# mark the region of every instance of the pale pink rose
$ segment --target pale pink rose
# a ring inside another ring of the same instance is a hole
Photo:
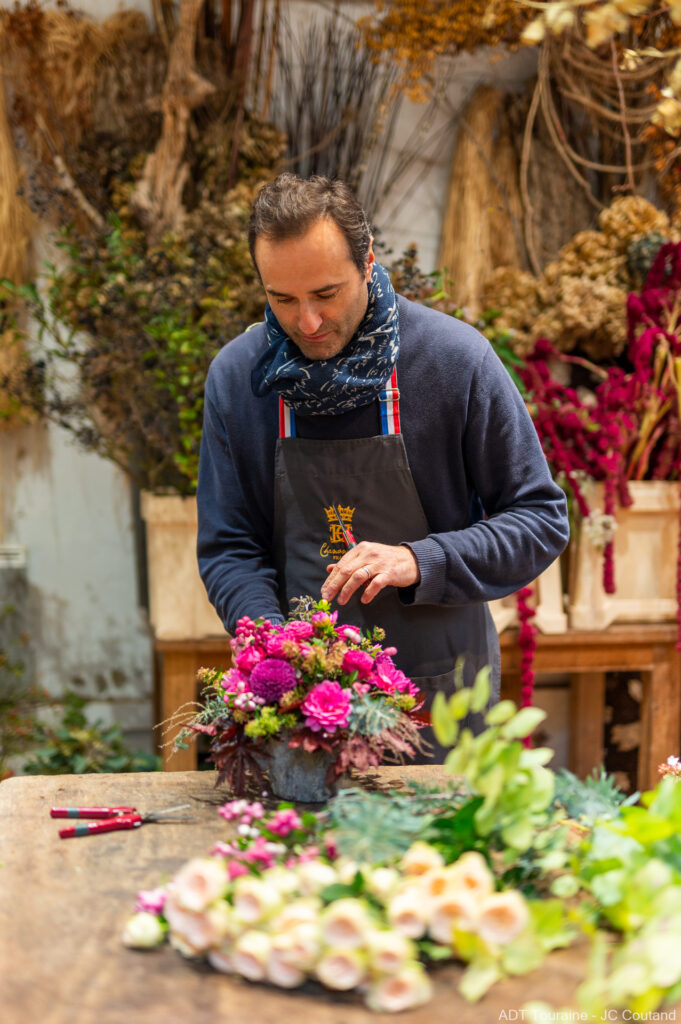
[[[231,952],[219,949],[217,950],[210,950],[207,955],[208,961],[214,969],[222,973],[231,974],[235,973]]]
[[[366,996],[367,1005],[373,1012],[400,1012],[427,1003],[432,995],[432,985],[429,978],[419,963],[407,964],[401,971],[380,979],[372,984]]]
[[[369,952],[372,974],[392,974],[402,969],[408,961],[414,961],[416,954],[416,949],[413,942],[406,935],[390,930],[374,931],[369,940]]]
[[[194,912],[188,910],[177,902],[174,893],[169,893],[164,908],[164,915],[169,925],[171,943],[185,955],[195,955],[202,953],[219,944],[222,937],[218,920],[208,912]]]
[[[284,932],[301,924],[316,924],[321,906],[321,902],[317,897],[308,898],[295,900],[285,905],[272,922],[271,927],[274,932]]]
[[[480,911],[477,927],[478,933],[483,940],[493,945],[503,945],[511,941],[523,931],[529,920],[529,912],[527,904],[523,896],[517,891],[496,892],[482,900]]]
[[[233,968],[239,975],[251,981],[265,981],[271,946],[271,938],[263,931],[249,930],[241,935],[235,942],[231,957]]]
[[[319,929],[316,922],[301,922],[296,925],[285,930],[272,933],[272,946],[277,949],[281,960],[304,971],[308,971],[313,969],[319,957],[321,946]]]
[[[403,856],[399,866],[406,875],[420,876],[433,869],[444,867],[444,858],[434,847],[423,841],[415,841]]]
[[[282,895],[276,887],[265,880],[266,876],[256,877],[252,875],[238,877],[234,883],[233,906],[235,915],[237,919],[248,924],[255,924],[270,916],[281,908],[282,902]]]
[[[418,886],[414,885],[409,888],[404,889],[390,898],[387,908],[388,919],[391,925],[395,930],[411,939],[421,938],[425,934],[429,921],[429,909],[421,891]]]
[[[452,946],[454,928],[469,931],[475,930],[478,914],[478,904],[475,896],[463,889],[450,889],[432,901],[428,931],[433,940],[444,945]]]
[[[491,894],[494,890],[494,878],[484,857],[478,851],[467,851],[458,860],[447,869],[448,874],[453,885],[458,886],[470,892],[477,897],[481,898]]]
[[[320,923],[322,938],[325,944],[332,947],[354,948],[364,945],[371,928],[371,921],[365,904],[360,900],[352,898],[346,898],[334,901],[322,913]]]
[[[349,719],[351,707],[350,693],[334,681],[324,680],[309,693],[301,705],[301,710],[306,717],[305,724],[314,731],[323,731],[327,733],[332,733],[347,726]]]
[[[172,889],[174,899],[178,905],[189,911],[201,911],[227,892],[228,876],[224,860],[216,858],[194,858],[183,866],[173,880]]]
[[[345,991],[355,988],[365,980],[367,972],[365,956],[355,949],[345,949],[329,949],[320,959],[316,966],[316,974],[319,980],[327,987],[334,990]]]
[[[266,968],[266,980],[278,987],[290,989],[300,986],[306,979],[306,975],[294,961],[290,961],[273,942]]]
[[[343,672],[349,675],[357,671],[357,678],[360,682],[364,680],[371,674],[374,664],[374,659],[367,652],[359,650],[347,650],[344,655],[341,667]]]

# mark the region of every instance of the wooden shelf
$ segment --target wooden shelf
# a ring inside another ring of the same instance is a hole
[[[658,782],[657,766],[671,754],[678,754],[681,735],[681,661],[676,646],[676,624],[653,624],[614,625],[603,631],[568,631],[562,634],[538,634],[534,667],[538,674],[570,675],[570,768],[583,778],[604,762],[603,731],[605,712],[605,674],[609,671],[632,671],[641,675],[643,687],[641,710],[641,740],[638,763],[638,788],[650,789]],[[224,636],[199,640],[156,641],[156,649],[160,721],[165,721],[183,704],[196,699],[196,673],[200,667],[229,666],[230,652],[228,637]],[[500,639],[502,682],[502,694],[519,702],[521,652],[517,642],[518,630],[510,629],[502,633]],[[196,751],[193,745],[170,756],[169,747],[164,747],[163,768],[170,771],[194,770],[196,766]]]

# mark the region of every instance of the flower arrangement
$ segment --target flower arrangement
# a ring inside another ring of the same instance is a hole
[[[377,627],[363,635],[357,627],[337,624],[337,612],[331,612],[328,602],[299,599],[294,616],[281,625],[262,619],[241,618],[231,643],[233,666],[227,671],[202,669],[198,675],[204,684],[204,705],[178,736],[180,743],[193,734],[202,733],[210,737],[210,759],[218,769],[217,785],[227,782],[236,794],[244,793],[249,773],[261,783],[263,764],[272,763],[272,741],[283,741],[290,750],[326,755],[328,784],[352,767],[362,770],[379,765],[384,759],[403,760],[424,749],[419,731],[430,719],[422,709],[425,697],[391,659],[397,649],[381,646],[385,633]]]
[[[627,354],[620,362],[607,366],[596,365],[576,355],[558,352],[547,339],[540,339],[521,370],[528,404],[553,473],[564,477],[587,528],[597,536],[604,553],[604,588],[607,594],[615,591],[613,556],[613,531],[617,507],[631,504],[627,482],[642,480],[678,480],[681,476],[681,328],[678,321],[681,298],[681,243],[666,243],[660,248],[640,292],[630,292],[627,301]],[[586,480],[602,481],[604,486],[603,515],[590,508],[585,491]],[[561,364],[585,375],[587,384],[578,387],[567,384],[554,371]]]

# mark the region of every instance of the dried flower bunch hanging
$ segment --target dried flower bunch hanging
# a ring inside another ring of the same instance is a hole
[[[642,284],[661,245],[675,236],[667,215],[641,196],[616,198],[598,217],[599,230],[581,231],[561,249],[556,260],[549,263],[538,277],[517,268],[505,267],[492,271],[484,284],[483,297],[486,308],[500,310],[496,326],[512,332],[512,346],[521,356],[529,353],[539,338],[549,338],[556,349],[562,352],[578,351],[594,361],[612,361],[624,353],[627,342],[626,302],[628,294]]]

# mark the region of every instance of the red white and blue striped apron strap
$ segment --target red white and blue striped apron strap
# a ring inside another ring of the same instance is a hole
[[[283,399],[279,398],[279,438],[296,437],[295,420],[293,410],[284,403]]]
[[[397,377],[396,368],[394,368],[386,388],[380,393],[379,398],[381,414],[381,426],[383,435],[392,434],[400,434],[399,394],[399,390],[397,386]]]
[[[381,418],[381,430],[383,435],[400,433],[399,396],[396,369],[394,369],[387,386],[383,389],[379,395]],[[296,437],[295,418],[293,410],[280,398],[279,403],[279,438]]]

